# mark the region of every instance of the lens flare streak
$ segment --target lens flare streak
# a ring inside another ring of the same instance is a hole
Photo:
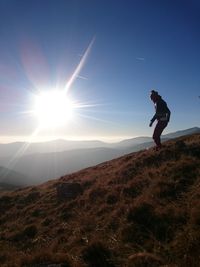
[[[17,151],[13,157],[11,158],[6,167],[9,169],[13,169],[13,168],[16,164],[19,159],[23,156],[25,152],[28,148],[32,142],[35,136],[37,136],[40,130],[38,127],[30,136],[29,139],[29,141],[23,144],[21,148]],[[8,171],[9,173],[9,170]]]
[[[66,83],[65,87],[65,91],[67,92],[76,78],[79,77],[80,77],[79,74],[85,63],[92,47],[94,43],[95,39],[96,38],[93,38],[90,43],[85,52],[83,56],[75,70],[68,82]]]

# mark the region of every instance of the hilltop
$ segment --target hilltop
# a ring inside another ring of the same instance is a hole
[[[5,267],[28,266],[52,266],[83,267],[142,267],[149,266],[154,267],[158,266],[179,267],[199,267],[200,257],[200,145],[200,133],[165,142],[163,148],[157,152],[152,149],[132,153],[124,156],[45,183],[39,186],[29,187],[5,194],[0,197],[0,265]],[[64,199],[59,197],[57,193],[58,186],[66,182],[79,184],[81,188],[80,194],[72,199]]]

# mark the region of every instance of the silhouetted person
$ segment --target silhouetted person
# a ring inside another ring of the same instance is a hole
[[[153,102],[155,106],[155,114],[151,120],[149,126],[151,127],[156,119],[157,121],[157,123],[154,130],[153,137],[154,141],[156,145],[156,150],[160,149],[161,147],[161,142],[160,137],[163,131],[166,127],[167,126],[170,119],[170,115],[171,113],[167,105],[167,104],[162,98],[156,91],[152,90],[150,96],[150,97]]]

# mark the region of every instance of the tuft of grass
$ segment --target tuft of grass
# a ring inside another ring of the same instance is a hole
[[[136,244],[144,247],[146,242],[149,238],[149,233],[143,229],[143,228],[136,224],[129,224],[131,223],[127,224],[121,229],[121,238],[124,243],[132,243],[133,245]]]
[[[173,258],[175,258],[178,265],[178,266],[185,267],[191,266],[192,267],[199,267],[200,259],[200,234],[199,227],[193,227],[189,225],[185,227],[183,231],[181,231],[177,234],[176,239],[172,242],[171,247],[172,245]]]
[[[138,226],[136,232],[139,232],[139,236],[147,238],[149,234],[149,238],[152,234],[158,241],[162,241],[163,242],[168,241],[173,237],[174,231],[176,227],[172,228],[172,224],[179,222],[179,219],[181,222],[182,217],[180,217],[180,218],[172,213],[168,213],[164,214],[156,212],[154,206],[151,204],[144,202],[143,203],[139,203],[139,204],[132,207],[129,211],[127,215],[127,219],[129,223],[133,223]],[[133,234],[136,235],[137,238],[137,234]]]
[[[127,267],[160,267],[162,263],[163,265],[163,260],[158,256],[154,254],[145,252],[140,252],[142,253],[139,253],[132,255],[129,257]]]
[[[119,196],[115,193],[111,194],[110,194],[107,196],[106,203],[110,205],[116,204],[119,200]]]
[[[12,236],[11,240],[18,242],[20,242],[24,241],[28,239],[32,239],[36,236],[38,231],[37,226],[33,225],[31,225],[26,227],[21,231],[23,232],[18,232]]]
[[[143,177],[138,177],[136,181],[135,179],[129,183],[125,186],[124,187],[123,191],[122,192],[125,197],[128,197],[135,198],[141,194],[142,194],[143,190],[149,186],[149,181]]]
[[[54,252],[44,248],[44,249],[38,252],[31,254],[25,255],[22,257],[21,258],[21,267],[25,267],[42,266],[54,266],[54,264],[59,264],[59,266],[68,267],[72,267],[72,263],[68,255],[63,253],[54,253]]]
[[[102,199],[103,198],[104,198],[107,193],[107,190],[105,188],[99,187],[94,188],[96,189],[91,190],[89,194],[89,198],[91,202],[95,202]]]
[[[94,242],[90,244],[83,250],[82,255],[83,260],[86,262],[88,267],[114,267],[114,265],[111,260],[111,252],[103,243],[98,241],[94,241]]]
[[[45,226],[49,226],[52,222],[53,220],[49,218],[45,218],[41,225],[47,227]]]

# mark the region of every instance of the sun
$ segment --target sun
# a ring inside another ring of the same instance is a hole
[[[72,119],[73,115],[74,105],[72,101],[67,95],[67,93],[63,90],[51,90],[53,91],[49,91],[41,92],[35,96],[35,100],[33,112],[34,114],[37,118],[39,122],[39,127],[42,128],[57,128],[63,126]]]

